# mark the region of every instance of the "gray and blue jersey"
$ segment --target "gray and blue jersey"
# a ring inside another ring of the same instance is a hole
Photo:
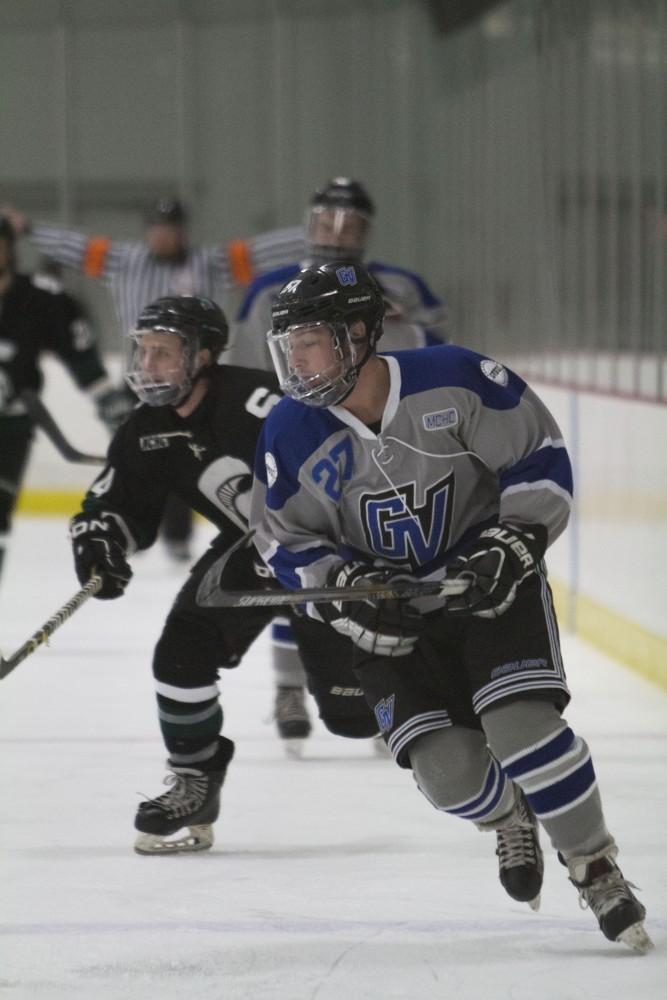
[[[321,410],[284,398],[273,410],[263,426],[258,446],[250,520],[259,552],[283,585],[289,588],[324,585],[330,568],[342,559],[357,558],[370,563],[405,568],[418,577],[438,579],[462,542],[477,534],[481,526],[499,520],[545,525],[551,543],[564,530],[570,513],[573,487],[570,462],[558,425],[540,399],[520,377],[496,361],[461,347],[445,345],[384,355],[390,374],[390,391],[377,434],[340,405]]]
[[[366,266],[380,284],[388,305],[381,348],[388,351],[419,348],[443,343],[447,339],[448,311],[422,278],[412,271],[377,261],[371,261]],[[247,289],[232,327],[232,344],[225,358],[231,364],[274,371],[267,343],[266,335],[271,326],[271,308],[283,286],[298,274],[303,265],[294,262],[257,277]]]

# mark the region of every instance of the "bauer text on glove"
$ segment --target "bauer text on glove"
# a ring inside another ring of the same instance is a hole
[[[523,524],[519,526],[504,522],[481,531],[478,537],[467,544],[447,568],[445,580],[469,580],[469,585],[463,594],[449,598],[446,604],[447,614],[464,616],[472,614],[482,617],[496,617],[504,613],[511,605],[516,595],[517,587],[525,577],[535,571],[546,550],[547,531],[544,526],[537,524]]]

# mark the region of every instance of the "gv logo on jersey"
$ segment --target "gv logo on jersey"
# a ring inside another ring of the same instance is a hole
[[[380,731],[385,732],[389,731],[393,724],[395,700],[395,695],[392,694],[389,698],[383,699],[377,703],[374,709],[374,713],[376,717]]]
[[[377,554],[393,560],[407,561],[414,566],[425,565],[447,546],[451,517],[453,486],[453,471],[446,476],[427,488],[424,494],[424,502],[419,506],[416,501],[416,484],[411,482],[397,488],[371,495],[362,495],[360,502],[362,521],[368,545]]]

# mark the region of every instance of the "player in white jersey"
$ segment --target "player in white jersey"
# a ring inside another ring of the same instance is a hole
[[[366,255],[376,208],[366,188],[356,180],[336,176],[313,193],[306,215],[304,252],[299,259],[257,276],[247,288],[233,325],[232,346],[226,357],[229,363],[246,367],[274,370],[265,333],[271,327],[271,309],[280,290],[303,267],[342,257],[363,260]],[[367,266],[380,283],[388,307],[385,319],[384,343],[387,349],[407,349],[442,343],[446,337],[447,309],[421,277],[411,271],[372,259]],[[310,726],[304,693],[305,675],[286,621],[278,618],[272,627],[277,656],[273,660],[276,687],[275,716],[279,734],[287,741],[285,745],[289,750],[292,736],[302,738],[308,734]]]
[[[260,437],[250,520],[261,556],[286,588],[349,586],[356,599],[307,606],[314,630],[321,629],[320,656],[303,662],[314,676],[323,661],[344,657],[353,645],[355,674],[399,767],[411,768],[420,789],[435,807],[496,832],[501,882],[510,896],[537,909],[544,872],[537,823],[545,829],[582,901],[592,909],[605,936],[646,952],[652,945],[643,926],[645,911],[615,862],[617,848],[605,822],[590,751],[561,715],[569,700],[552,602],[542,556],[567,523],[572,497],[571,467],[559,429],[543,403],[517,375],[492,359],[453,345],[379,356],[375,347],[383,331],[384,300],[374,277],[353,260],[305,269],[281,291],[274,308],[270,347],[285,396],[269,415]],[[441,597],[415,600],[364,600],[364,585],[406,576],[444,581]]]

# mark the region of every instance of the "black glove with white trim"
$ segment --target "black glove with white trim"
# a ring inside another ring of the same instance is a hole
[[[114,599],[122,595],[132,575],[132,571],[126,560],[127,538],[115,517],[107,512],[96,514],[80,513],[71,519],[69,536],[72,542],[76,574],[81,584],[85,585],[94,574],[100,575],[104,583],[95,596],[101,599]]]
[[[345,587],[356,588],[360,591],[358,599],[347,601],[334,601],[327,605],[317,604],[321,617],[340,633],[347,636],[364,651],[380,656],[395,657],[407,655],[412,652],[418,641],[423,627],[422,615],[405,599],[363,600],[363,585],[375,585],[396,580],[409,580],[410,576],[392,569],[377,569],[367,564],[349,561],[331,569],[326,584],[333,587]]]
[[[547,542],[547,528],[538,524],[524,524],[517,526],[502,522],[482,531],[478,537],[466,545],[462,551],[447,568],[445,580],[469,580],[469,587],[460,595],[448,598],[445,609],[448,616],[460,616],[475,615],[489,618],[498,617],[510,607],[515,598],[517,587],[525,577],[535,571],[546,550]]]

